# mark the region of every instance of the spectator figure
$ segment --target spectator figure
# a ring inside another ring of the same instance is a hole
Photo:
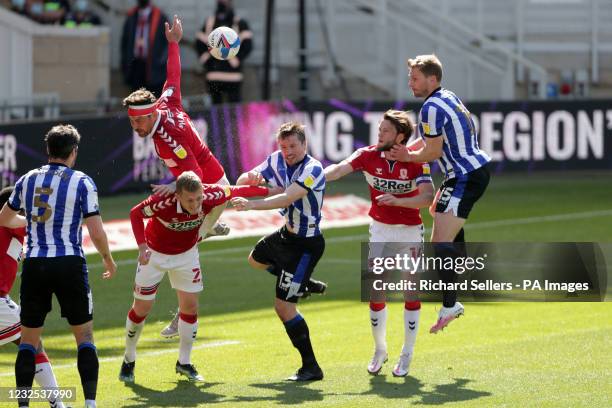
[[[10,5],[10,10],[16,13],[20,14],[24,16],[29,17],[27,7],[26,0],[11,0]]]
[[[101,21],[98,15],[95,14],[90,8],[90,0],[76,0],[74,3],[74,7],[71,12],[67,13],[64,24],[68,28],[77,28],[75,27],[83,28],[101,25]]]
[[[62,24],[65,16],[70,10],[70,5],[68,0],[31,0],[28,4],[28,13],[31,18],[40,23],[45,24]]]
[[[134,91],[143,87],[153,92],[156,97],[160,96],[166,77],[167,43],[164,32],[164,25],[168,20],[158,7],[152,5],[150,0],[138,0],[138,5],[128,12],[128,16],[124,24],[121,43],[121,64],[125,82]]]
[[[252,47],[252,33],[246,20],[235,15],[232,0],[218,0],[214,16],[209,16],[205,21],[201,31],[196,34],[196,47],[199,57],[199,61],[203,64],[208,91],[214,104],[223,103],[225,95],[230,103],[237,103],[242,101],[241,90],[243,79],[242,65],[244,61],[250,54]],[[240,50],[236,56],[227,60],[217,60],[209,54],[207,44],[208,36],[216,27],[225,26],[233,28],[239,35],[241,42]]]

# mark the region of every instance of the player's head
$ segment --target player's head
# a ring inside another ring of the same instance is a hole
[[[305,126],[297,122],[288,122],[281,125],[276,135],[278,145],[285,162],[289,165],[293,165],[302,161],[305,157],[307,148],[305,132]]]
[[[407,63],[409,70],[409,85],[415,97],[428,97],[435,89],[439,87],[442,79],[443,70],[441,62],[436,55],[431,54],[429,55],[419,55],[412,59],[408,59]]]
[[[141,88],[133,92],[123,100],[123,106],[127,107],[130,123],[133,130],[141,137],[145,137],[150,134],[157,119],[156,99],[152,92],[149,91],[144,88]]]
[[[379,125],[377,150],[382,151],[388,151],[396,144],[400,144],[405,145],[413,133],[414,127],[407,112],[396,110],[389,110],[384,113],[383,118]]]
[[[177,178],[176,185],[176,191],[175,193],[183,209],[184,209],[189,213],[193,215],[198,214],[201,210],[203,198],[203,189],[201,179],[192,171],[185,171]]]
[[[81,137],[76,128],[71,125],[56,125],[49,130],[44,139],[46,143],[49,161],[60,161],[72,168],[75,164],[78,151],[78,146]]]
[[[9,186],[0,190],[0,209],[3,208],[7,201],[9,200],[10,196],[14,190],[14,186]]]

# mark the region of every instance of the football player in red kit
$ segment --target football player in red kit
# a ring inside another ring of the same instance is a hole
[[[167,75],[162,94],[158,99],[149,91],[143,88],[134,92],[124,99],[123,103],[128,109],[129,120],[134,131],[142,138],[152,137],[157,155],[166,165],[175,178],[185,171],[193,171],[206,184],[214,184],[225,185],[229,184],[221,165],[200,137],[187,113],[183,110],[180,83],[181,75],[181,68],[179,44],[183,34],[181,21],[175,14],[171,28],[166,22],[165,33],[168,44]],[[217,222],[226,205],[225,203],[212,209],[206,217],[200,229],[201,237],[229,234],[229,227]],[[162,330],[161,335],[168,338],[178,335],[178,312],[169,324]],[[153,185],[154,193],[169,196],[174,192],[175,183],[165,185]]]
[[[414,126],[411,122],[407,113],[402,111],[388,110],[379,124],[378,144],[358,149],[352,156],[338,164],[329,166],[324,170],[327,182],[336,180],[354,171],[362,171],[368,184],[372,203],[369,214],[372,219],[370,226],[370,242],[369,259],[406,254],[410,256],[420,253],[424,230],[419,209],[430,206],[434,197],[433,185],[428,164],[399,162],[388,159],[389,150],[396,144],[406,144],[413,132]],[[378,301],[370,301],[370,315],[375,348],[374,355],[367,369],[370,374],[376,375],[387,360],[386,328],[387,310],[385,303]],[[404,343],[399,359],[392,372],[394,376],[407,376],[417,334],[420,311],[420,302],[406,298],[404,314],[405,332]]]
[[[135,278],[133,305],[127,316],[126,327],[126,346],[124,358],[119,377],[122,381],[133,382],[136,353],[136,345],[144,324],[145,319],[153,305],[158,287],[165,273],[167,273],[172,287],[176,290],[179,303],[179,314],[178,331],[180,340],[179,355],[175,371],[193,381],[203,380],[191,362],[191,353],[197,330],[198,296],[203,287],[197,244],[199,237],[199,229],[205,217],[213,208],[226,202],[234,197],[266,196],[269,191],[267,187],[251,186],[235,186],[203,185],[195,172],[186,171],[177,178],[176,193],[169,197],[158,195],[152,195],[132,209],[130,215],[133,230],[139,249],[138,267]],[[145,229],[144,218],[150,218]]]

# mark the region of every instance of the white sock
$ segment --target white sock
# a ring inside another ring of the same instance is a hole
[[[88,408],[96,408],[96,404],[95,400],[85,400],[85,407]]]
[[[47,361],[42,362],[35,364],[35,376],[34,378],[37,384],[42,388],[57,388],[58,386],[51,364]],[[49,399],[50,406],[57,408],[65,408],[63,404],[60,399]],[[46,361],[46,354],[44,358]]]
[[[408,354],[412,355],[417,335],[419,323],[420,313],[420,309],[416,310],[410,310],[404,309],[404,323],[405,335],[404,344],[402,350],[402,354]]]
[[[179,364],[191,364],[191,353],[196,336],[198,327],[197,315],[185,315],[181,313],[179,317],[178,328],[180,343],[179,348]],[[190,321],[194,321],[192,324],[184,320],[185,318]]]
[[[136,357],[136,349],[137,343],[141,333],[144,326],[144,318],[137,316],[133,310],[130,311],[126,320],[126,335],[125,358],[124,356],[125,361],[129,363],[135,361]],[[138,324],[133,320],[141,320]]]
[[[370,309],[370,318],[371,322],[372,334],[374,339],[375,345],[376,350],[381,351],[387,351],[386,336],[387,310],[386,306],[382,310],[378,311],[374,311]]]

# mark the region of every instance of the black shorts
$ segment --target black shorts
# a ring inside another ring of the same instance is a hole
[[[488,185],[490,177],[489,170],[484,166],[469,173],[445,180],[440,187],[440,194],[436,205],[435,212],[442,213],[452,211],[455,216],[466,219],[471,211],[473,206],[476,202],[484,193]]]
[[[305,284],[309,281],[315,267],[324,252],[325,241],[322,235],[311,237],[300,237],[290,232],[284,227],[279,230],[259,240],[252,252],[253,259],[260,263],[268,265],[275,265],[283,270],[278,274],[276,282],[276,297],[281,300],[296,304],[303,291]]]
[[[20,316],[22,325],[27,327],[34,328],[43,326],[47,313],[52,310],[52,294],[55,294],[61,309],[61,316],[67,319],[70,325],[81,325],[93,319],[93,300],[88,281],[87,265],[84,259],[79,256],[63,256],[51,258],[28,258],[24,260],[21,280],[20,295],[20,303],[21,309]]]

